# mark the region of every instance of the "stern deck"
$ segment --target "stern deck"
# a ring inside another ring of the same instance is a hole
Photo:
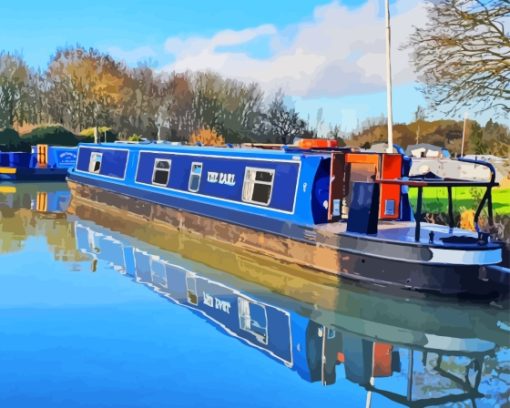
[[[470,244],[461,244],[445,243],[440,239],[450,237],[453,235],[466,237],[477,238],[477,233],[457,228],[450,229],[448,226],[423,222],[420,223],[420,228],[422,232],[419,242],[415,241],[415,231],[416,225],[414,221],[410,222],[402,221],[380,221],[378,225],[378,232],[374,235],[370,235],[359,233],[347,232],[347,222],[340,222],[316,225],[317,232],[329,235],[340,235],[344,234],[353,236],[357,236],[372,240],[379,240],[387,242],[412,244],[417,245],[421,244],[429,246],[450,247],[464,247],[481,246]],[[430,232],[434,232],[434,239],[432,245],[429,241]]]

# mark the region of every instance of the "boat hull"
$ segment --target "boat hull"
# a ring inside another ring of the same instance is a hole
[[[439,264],[427,262],[428,253],[419,247],[408,248],[407,257],[417,259],[406,262],[400,259],[385,258],[359,251],[359,246],[352,237],[341,237],[333,242],[330,236],[329,242],[322,236],[323,243],[319,242],[316,234],[311,234],[312,230],[302,232],[304,238],[302,240],[267,231],[263,231],[166,206],[106,188],[81,183],[75,180],[68,180],[73,199],[89,201],[104,211],[141,218],[164,228],[192,234],[199,234],[205,238],[233,245],[285,261],[361,282],[405,289],[447,294],[492,295],[504,292],[506,289],[484,279],[485,268],[478,265]],[[423,263],[418,260],[424,257]]]
[[[0,169],[0,182],[3,181],[65,181],[68,172],[68,168],[13,168],[9,167]]]

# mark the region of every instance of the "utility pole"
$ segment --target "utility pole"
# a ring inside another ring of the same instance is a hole
[[[389,0],[386,0],[385,5],[386,34],[386,69],[387,79],[387,114],[388,118],[387,122],[388,130],[388,144],[387,153],[393,153],[393,123],[392,100],[392,84],[391,61],[391,38],[390,17]]]

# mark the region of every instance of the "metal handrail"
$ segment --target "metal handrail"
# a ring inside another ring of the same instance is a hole
[[[462,162],[463,162],[480,165],[487,167],[490,170],[491,174],[491,178],[490,183],[495,183],[495,181],[496,171],[494,167],[491,163],[484,161],[471,159],[467,159],[463,157],[460,157],[455,160]]]
[[[449,226],[452,230],[454,226],[452,188],[455,187],[485,187],[486,190],[481,200],[475,213],[474,222],[476,231],[479,232],[478,220],[481,212],[487,202],[488,217],[489,225],[493,225],[492,188],[499,185],[495,181],[496,172],[492,164],[482,161],[474,160],[470,159],[458,158],[458,161],[480,165],[487,167],[491,173],[490,181],[481,182],[474,180],[446,179],[435,179],[431,180],[423,179],[387,179],[389,180],[382,179],[376,180],[377,183],[384,184],[392,184],[407,185],[411,187],[418,187],[418,192],[415,216],[416,223],[415,234],[415,241],[420,242],[420,223],[422,212],[422,199],[424,187],[446,187],[448,191],[448,208]]]
[[[474,222],[475,227],[477,232],[479,232],[478,220],[481,212],[486,202],[487,202],[488,220],[490,226],[494,225],[493,218],[492,193],[492,187],[497,186],[497,183],[495,182],[496,172],[495,168],[491,163],[484,161],[463,158],[461,157],[457,159],[458,161],[480,165],[488,168],[491,174],[490,183],[486,186],[486,190],[478,207],[475,213]]]

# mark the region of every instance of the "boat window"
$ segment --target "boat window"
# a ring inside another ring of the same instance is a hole
[[[188,187],[189,191],[196,192],[200,189],[199,188],[202,172],[202,163],[193,162],[191,168],[189,183]]]
[[[264,169],[247,167],[246,170],[244,179],[242,199],[243,201],[257,204],[268,205],[271,199],[274,177],[274,169]]]
[[[263,344],[267,344],[268,340],[267,315],[265,306],[251,301],[245,298],[240,297],[238,300],[238,308],[240,329],[248,332],[254,335],[257,340],[258,341]]]
[[[152,284],[163,287],[168,288],[168,284],[165,264],[160,260],[156,257],[151,257],[150,264],[151,278]]]
[[[99,173],[100,171],[102,160],[102,153],[94,152],[92,152],[90,157],[89,166],[89,172],[94,173]]]
[[[187,299],[188,303],[192,304],[193,305],[198,305],[198,296],[196,280],[196,276],[188,272],[186,274],[186,279]]]
[[[156,159],[155,162],[153,171],[152,182],[154,184],[165,186],[167,186],[169,178],[171,166],[171,160],[160,159]]]

